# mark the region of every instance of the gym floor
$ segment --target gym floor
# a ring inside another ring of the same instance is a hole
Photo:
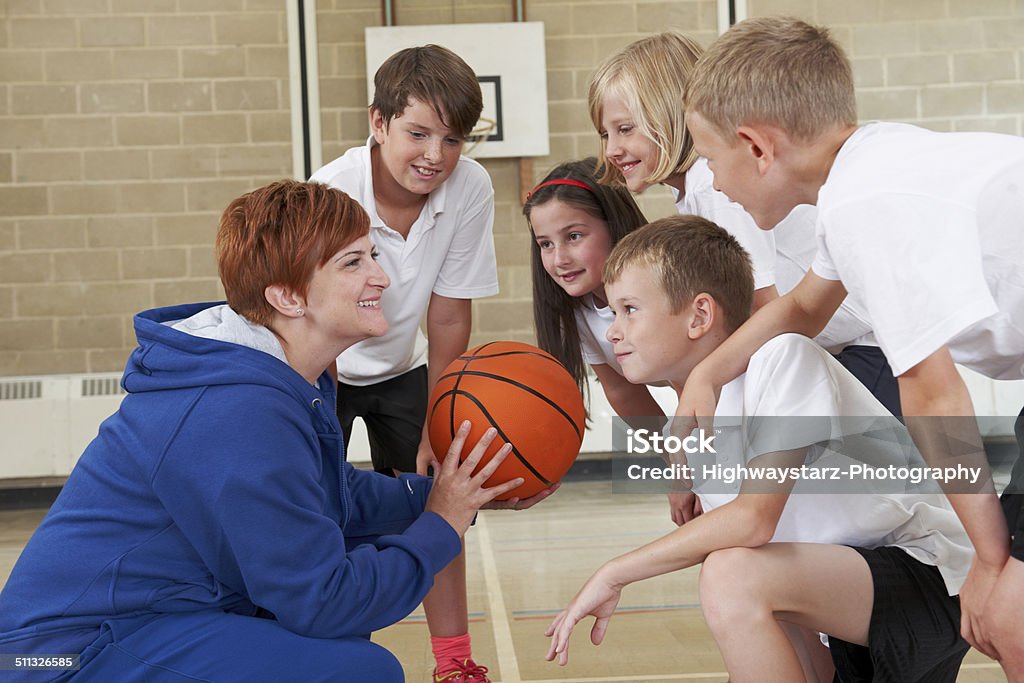
[[[627,587],[603,645],[594,648],[589,642],[590,621],[580,625],[572,637],[569,665],[563,668],[543,660],[549,644],[543,630],[589,576],[604,561],[671,530],[664,496],[613,494],[607,481],[569,481],[552,497],[532,510],[519,512],[493,511],[483,512],[467,537],[470,617],[476,660],[489,667],[494,683],[580,683],[690,681],[722,683],[728,678],[698,606],[696,568]],[[403,663],[410,683],[428,682],[433,664],[423,612],[419,609],[403,621],[373,636],[375,640],[393,651]],[[45,513],[45,509],[0,510],[0,582],[6,581],[21,549]],[[973,650],[964,661],[958,681],[965,683],[993,683],[1007,680],[996,664]]]

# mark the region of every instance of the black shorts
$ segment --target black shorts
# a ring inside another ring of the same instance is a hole
[[[1011,554],[1016,560],[1024,561],[1024,408],[1015,422],[1015,432],[1019,453],[1011,472],[1011,480],[1006,490],[1001,497],[1002,508],[1007,520],[1008,528],[1012,538]]]
[[[367,386],[356,386],[339,382],[338,390],[337,413],[346,445],[350,442],[353,423],[356,417],[362,418],[366,426],[374,470],[394,477],[394,469],[404,473],[415,473],[417,452],[421,440],[428,399],[427,389],[428,377],[426,365],[413,369],[395,378]]]
[[[868,646],[855,645],[830,636],[829,644],[836,671],[835,681],[843,683],[955,683],[961,662],[970,647],[960,636],[960,608],[958,596],[949,596],[938,568],[921,563],[899,548],[884,547],[875,549],[854,548],[868,563],[874,586],[874,597],[868,637]]]
[[[833,356],[871,392],[894,416],[902,417],[898,382],[882,350],[878,346],[849,345]]]

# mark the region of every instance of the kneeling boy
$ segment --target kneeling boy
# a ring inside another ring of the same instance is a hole
[[[793,493],[793,482],[772,487],[748,480],[732,495],[710,495],[698,490],[705,513],[668,535],[603,564],[547,630],[553,640],[547,657],[566,664],[570,634],[580,619],[594,614],[593,643],[600,644],[624,585],[702,563],[700,590],[704,615],[723,654],[732,681],[832,680],[829,659],[809,634],[826,633],[839,680],[954,681],[968,645],[959,637],[960,613],[956,596],[972,561],[972,550],[962,527],[942,494],[864,492],[852,494]],[[734,238],[714,224],[692,215],[660,219],[621,240],[605,265],[605,288],[616,319],[608,334],[626,378],[637,384],[664,379],[681,388],[693,367],[716,348],[749,316],[753,287],[749,258]],[[730,416],[816,418],[828,428],[841,415],[885,419],[886,409],[829,354],[805,337],[791,334],[774,338],[754,353],[746,373],[722,387],[715,413],[716,423]],[[830,433],[795,438],[796,430],[768,439],[786,443],[743,455],[745,467],[797,467],[819,458],[839,455],[823,445]]]

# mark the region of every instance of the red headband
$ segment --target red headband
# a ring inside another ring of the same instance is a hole
[[[593,189],[583,182],[577,180],[566,178],[559,178],[545,181],[536,186],[532,191],[527,194],[527,201],[540,189],[547,186],[558,185],[567,185],[580,187],[592,193],[594,192]]]

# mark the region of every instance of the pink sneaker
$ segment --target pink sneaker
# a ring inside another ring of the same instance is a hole
[[[439,671],[440,667],[433,669],[433,683],[492,683],[487,676],[488,668],[477,664],[471,659],[459,660],[452,658],[450,666],[445,667],[443,671]]]

